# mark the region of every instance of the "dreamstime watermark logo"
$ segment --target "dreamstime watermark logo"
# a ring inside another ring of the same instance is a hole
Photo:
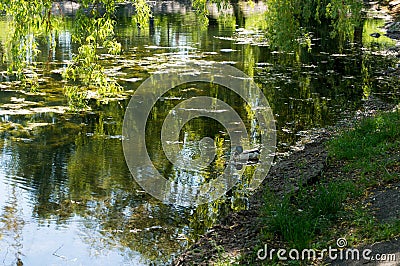
[[[292,249],[289,250],[285,249],[269,249],[267,244],[264,245],[264,248],[259,249],[257,253],[258,260],[265,260],[267,259],[272,260],[276,256],[279,260],[283,261],[290,260],[311,260],[311,261],[328,259],[334,261],[334,260],[355,261],[363,260],[370,261],[396,261],[396,254],[373,254],[373,251],[370,249],[365,249],[361,250],[356,248],[347,248],[347,240],[343,238],[339,238],[336,242],[337,248],[334,248],[330,246],[326,249],[319,250],[311,249],[302,249],[304,250]]]
[[[235,167],[232,156],[226,166],[223,173],[216,178],[195,187],[190,182],[177,184],[174,180],[168,180],[154,167],[146,148],[146,124],[150,113],[153,107],[162,96],[174,87],[184,84],[199,82],[218,84],[233,91],[241,97],[254,113],[261,139],[260,161],[247,187],[249,191],[254,191],[261,183],[266,176],[272,163],[275,150],[276,140],[274,119],[272,111],[265,96],[252,79],[239,70],[231,66],[217,63],[209,64],[197,64],[193,63],[172,68],[165,72],[155,73],[143,82],[136,91],[130,101],[125,114],[123,128],[123,146],[125,158],[131,173],[139,185],[148,193],[167,204],[186,206],[194,206],[215,200],[223,195],[236,184],[245,167]],[[198,143],[200,154],[193,160],[182,160],[180,153],[183,144],[179,141],[180,131],[185,124],[192,119],[199,117],[206,117],[214,119],[224,126],[230,138],[231,150],[239,146],[251,149],[248,132],[243,121],[233,108],[219,99],[210,97],[200,96],[183,100],[170,110],[163,123],[160,136],[164,153],[175,168],[182,170],[190,170],[203,169],[213,162],[216,154],[214,139],[207,137],[201,139]]]

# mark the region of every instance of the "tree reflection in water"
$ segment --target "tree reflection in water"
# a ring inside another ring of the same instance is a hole
[[[326,12],[327,1],[307,1],[300,9],[301,1],[270,1],[268,11],[262,1],[254,3],[233,1],[222,5],[226,12],[217,13],[219,0],[207,5],[204,0],[195,0],[196,13],[185,0],[155,4],[151,19],[147,22],[145,13],[137,15],[130,6],[108,6],[97,9],[84,0],[79,16],[72,10],[64,16],[52,16],[50,1],[1,1],[0,9],[6,9],[9,16],[0,18],[0,54],[7,60],[0,64],[0,147],[0,258],[11,263],[28,261],[32,264],[45,260],[55,264],[62,262],[93,263],[104,264],[109,259],[116,263],[166,263],[228,211],[246,208],[248,204],[243,182],[226,196],[212,203],[193,209],[182,209],[162,204],[149,196],[134,182],[125,163],[121,142],[122,122],[128,99],[143,79],[154,71],[168,71],[169,65],[195,60],[200,63],[216,61],[234,65],[253,78],[265,94],[276,116],[280,151],[286,151],[309,129],[333,124],[343,111],[357,108],[362,98],[377,90],[398,92],[395,80],[384,80],[384,85],[372,78],[378,70],[393,64],[393,60],[385,57],[372,57],[361,46],[372,48],[382,45],[385,39],[372,40],[365,37],[376,28],[369,20],[357,25],[359,14],[355,1],[331,1],[330,14]],[[177,172],[163,154],[159,134],[163,119],[173,107],[182,100],[195,96],[213,96],[233,106],[243,119],[249,131],[255,131],[253,114],[238,96],[216,85],[188,84],[176,88],[153,108],[147,130],[147,148],[158,170],[171,178]],[[217,157],[206,179],[223,170],[229,153],[227,135],[219,123],[199,119],[185,125],[182,135],[187,135],[188,143],[209,135],[216,140]],[[118,85],[117,95],[123,99],[108,99],[116,96],[109,90],[96,91],[100,86]],[[85,112],[64,113],[69,103],[75,108],[87,108]],[[68,103],[65,97],[65,84],[71,87]],[[61,74],[68,65],[68,76]]]

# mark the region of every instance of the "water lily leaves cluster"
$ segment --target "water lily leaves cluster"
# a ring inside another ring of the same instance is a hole
[[[103,99],[109,96],[114,96],[122,91],[122,87],[111,77],[106,74],[102,65],[100,55],[106,53],[113,55],[121,53],[121,45],[115,37],[114,30],[116,22],[115,14],[116,0],[79,0],[74,1],[79,7],[74,19],[72,37],[78,48],[76,53],[63,75],[66,82],[65,93],[73,107],[85,108],[89,98]],[[265,14],[265,23],[266,37],[272,48],[289,51],[295,50],[299,44],[311,48],[311,37],[312,26],[315,22],[331,24],[331,37],[339,39],[339,44],[348,40],[352,41],[355,29],[361,20],[361,14],[362,2],[358,0],[268,0],[268,9]],[[51,0],[35,0],[31,1],[17,0],[0,0],[0,10],[5,14],[11,25],[3,54],[3,60],[6,64],[9,72],[14,74],[28,89],[37,90],[39,83],[36,64],[36,59],[39,53],[38,45],[39,39],[47,42],[49,54],[55,49],[57,34],[62,29],[64,14],[56,15],[54,11],[55,2]],[[238,1],[216,0],[192,0],[192,6],[197,12],[205,28],[208,24],[208,5],[214,4],[221,8],[231,5],[238,5]],[[131,0],[136,11],[132,18],[135,26],[145,28],[151,16],[150,2],[145,0]]]

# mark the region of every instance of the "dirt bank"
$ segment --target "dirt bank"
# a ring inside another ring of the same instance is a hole
[[[369,100],[365,101],[363,106],[352,119],[344,119],[335,127],[318,132],[318,137],[310,140],[310,142],[304,145],[303,149],[293,153],[286,158],[280,159],[271,169],[261,188],[269,188],[269,190],[274,192],[278,195],[298,189],[299,183],[310,185],[318,181],[322,172],[334,175],[343,174],[338,171],[337,165],[327,165],[327,152],[324,146],[324,142],[340,131],[340,128],[349,127],[362,118],[374,115],[379,111],[393,110],[394,106],[383,102],[376,98],[372,97]],[[259,244],[258,236],[262,227],[259,217],[259,211],[263,204],[263,190],[261,189],[251,197],[249,210],[242,211],[230,214],[221,221],[221,223],[209,229],[204,236],[176,259],[174,265],[208,265],[219,260],[223,257],[225,262],[227,258],[234,260],[237,257],[252,253]],[[379,213],[388,213],[385,207],[393,206],[393,204],[386,204],[389,199],[381,194],[379,194],[374,203],[379,209]],[[272,248],[278,244],[272,242],[267,244]],[[397,213],[398,210],[393,210],[392,213]]]

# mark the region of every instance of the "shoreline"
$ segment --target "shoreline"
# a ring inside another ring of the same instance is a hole
[[[230,213],[217,224],[207,230],[203,236],[175,259],[172,265],[210,265],[223,259],[225,265],[236,262],[238,258],[242,258],[254,253],[256,247],[265,244],[272,248],[281,246],[279,240],[268,240],[260,243],[259,237],[260,231],[263,225],[259,214],[264,202],[263,193],[267,188],[277,196],[281,196],[290,191],[299,191],[299,180],[301,185],[311,186],[317,183],[326,172],[336,175],[335,171],[339,170],[337,165],[328,165],[328,154],[325,143],[335,137],[342,131],[352,127],[364,118],[372,117],[381,112],[389,112],[395,109],[396,105],[383,102],[374,96],[370,96],[360,109],[356,111],[351,119],[342,119],[334,126],[318,130],[317,137],[312,138],[296,151],[284,158],[280,158],[271,168],[266,179],[255,194],[250,197],[248,210]],[[400,40],[400,31],[391,32],[388,27],[394,24],[393,14],[385,7],[384,13],[390,14],[391,20],[386,25],[386,36],[396,40]],[[362,265],[362,261],[350,263],[346,261],[335,262],[335,265]],[[389,242],[399,243],[398,239],[394,238],[382,244],[390,247]],[[400,12],[400,3],[394,8],[395,12]],[[397,70],[400,78],[400,65]],[[261,263],[259,260],[251,263]]]
[[[230,213],[220,221],[220,223],[212,227],[197,241],[175,259],[172,265],[209,265],[215,263],[223,257],[233,262],[239,257],[244,257],[250,255],[254,252],[254,248],[260,246],[258,236],[264,223],[259,218],[260,209],[263,207],[264,198],[263,194],[267,188],[277,196],[280,197],[289,192],[298,192],[300,180],[300,185],[311,186],[319,181],[323,173],[336,170],[327,164],[328,154],[325,146],[325,142],[333,138],[343,130],[352,126],[363,119],[368,117],[372,117],[380,112],[389,112],[395,108],[395,105],[386,103],[375,97],[370,97],[357,112],[351,121],[339,121],[338,125],[326,130],[321,130],[318,137],[305,144],[303,149],[292,153],[288,157],[280,159],[276,164],[271,167],[267,177],[263,182],[258,191],[249,198],[250,204],[250,209],[241,211]],[[278,248],[280,242],[264,242],[272,248]]]

